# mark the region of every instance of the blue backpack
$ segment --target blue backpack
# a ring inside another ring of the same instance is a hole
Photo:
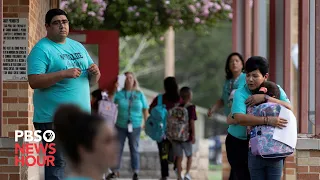
[[[168,113],[164,104],[162,104],[162,95],[159,95],[157,99],[157,106],[154,107],[151,111],[150,115],[147,120],[146,122],[145,129],[146,134],[153,140],[159,142],[161,142],[165,136],[167,119],[167,115]]]

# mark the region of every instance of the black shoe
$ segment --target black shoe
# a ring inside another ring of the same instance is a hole
[[[139,180],[138,175],[137,173],[134,173],[132,179],[133,180]]]
[[[106,180],[118,179],[117,178],[117,177],[115,173],[113,172],[109,174],[106,178]]]

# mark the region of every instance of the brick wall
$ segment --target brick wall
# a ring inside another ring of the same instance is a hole
[[[298,150],[297,153],[297,179],[300,180],[319,180],[320,178],[320,150]]]
[[[14,130],[21,129],[19,130],[24,130],[28,129],[33,130],[32,118],[33,114],[33,107],[32,100],[33,90],[29,87],[28,82],[3,82],[3,110],[2,133],[2,137],[14,137]],[[46,12],[51,8],[57,8],[57,0],[4,0],[4,17],[6,18],[10,17],[15,18],[28,18],[28,23],[29,27],[28,32],[28,40],[29,52],[38,40],[45,36],[46,32],[44,22]],[[13,142],[13,138],[0,138],[0,180],[27,180],[31,179],[38,180],[43,169],[38,167],[14,166],[13,162],[14,152],[14,145],[4,147],[2,143],[9,140]]]
[[[3,180],[20,180],[20,167],[18,166],[14,166],[14,149],[11,149],[8,148],[4,149],[0,149],[0,179]]]
[[[14,130],[19,129],[23,130],[28,129],[33,129],[32,121],[33,111],[32,98],[33,90],[29,86],[27,82],[4,82],[3,96],[3,131],[2,136],[9,137],[14,137]],[[46,31],[44,25],[45,14],[49,10],[50,6],[50,0],[4,0],[4,17],[9,17],[28,18],[28,26],[29,24],[28,35],[29,33],[28,40],[29,52],[38,40],[39,40],[46,35]]]

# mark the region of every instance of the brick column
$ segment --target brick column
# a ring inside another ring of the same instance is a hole
[[[14,130],[20,129],[21,130],[29,129],[32,130],[33,128],[32,122],[33,110],[32,98],[33,90],[29,86],[27,82],[9,82],[5,81],[3,85],[3,115],[2,136],[7,137],[14,137]],[[29,53],[35,44],[39,40],[46,35],[44,23],[45,16],[46,12],[50,9],[50,0],[12,0],[8,1],[4,1],[4,18],[28,18],[28,26],[29,24],[28,33],[29,35],[28,40]]]
[[[13,158],[14,154],[14,131],[18,129],[23,130],[33,130],[32,118],[33,116],[33,107],[32,100],[33,90],[29,87],[28,82],[15,82],[7,81],[3,83],[3,110],[2,133],[2,138],[0,138],[0,180],[25,180],[30,179],[39,180],[41,176],[41,172],[43,169],[36,166],[32,167],[22,166],[15,166]],[[4,18],[28,18],[28,52],[30,52],[32,48],[42,37],[46,36],[45,23],[45,14],[49,9],[58,7],[58,0],[4,0]]]

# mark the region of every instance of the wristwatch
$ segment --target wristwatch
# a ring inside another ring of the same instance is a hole
[[[270,96],[268,95],[266,95],[264,96],[265,102],[268,102],[270,98]]]

